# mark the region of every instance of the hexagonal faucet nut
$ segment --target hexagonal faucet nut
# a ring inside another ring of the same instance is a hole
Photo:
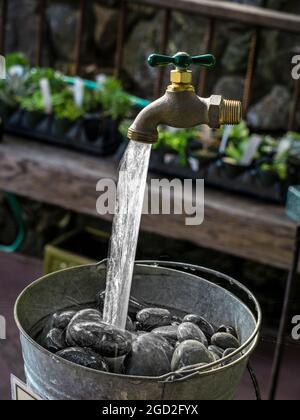
[[[171,73],[171,82],[175,84],[188,84],[192,83],[192,71],[188,70],[182,71],[176,70],[172,70]]]
[[[240,123],[242,119],[242,104],[240,101],[230,100],[223,99],[223,97],[219,95],[212,95],[210,99],[210,103],[208,111],[209,122],[210,128],[218,128],[222,125],[235,125]]]
[[[216,129],[220,127],[221,123],[221,112],[223,100],[222,96],[218,95],[213,95],[210,97],[210,101],[208,110],[208,114],[209,124],[210,128],[214,128]]]

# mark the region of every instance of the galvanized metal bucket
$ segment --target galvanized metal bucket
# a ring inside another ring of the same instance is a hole
[[[26,376],[28,386],[43,399],[50,400],[211,400],[230,400],[234,398],[250,356],[257,344],[261,322],[261,313],[259,305],[255,298],[245,287],[229,277],[211,270],[195,266],[163,262],[140,262],[136,263],[132,289],[132,295],[152,306],[163,306],[174,309],[178,314],[191,313],[201,314],[216,325],[227,324],[236,327],[243,346],[225,359],[226,365],[217,362],[205,367],[194,366],[183,372],[174,372],[159,378],[127,376],[100,372],[79,366],[62,359],[42,348],[32,339],[41,321],[54,312],[71,307],[75,304],[86,304],[94,301],[96,293],[105,288],[106,262],[96,265],[82,266],[54,273],[40,279],[28,287],[18,298],[15,309],[15,318],[20,331]]]

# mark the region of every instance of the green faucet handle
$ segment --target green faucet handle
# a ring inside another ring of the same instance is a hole
[[[178,69],[187,69],[193,64],[198,65],[205,68],[212,68],[216,65],[216,60],[214,56],[210,54],[195,56],[191,56],[186,53],[178,53],[173,56],[162,55],[158,54],[152,54],[148,59],[148,64],[152,67],[161,67],[166,66],[171,64],[175,65]]]

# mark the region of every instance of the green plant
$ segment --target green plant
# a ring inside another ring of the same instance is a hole
[[[268,163],[263,163],[259,168],[263,171],[269,171],[273,172],[277,174],[280,180],[285,181],[288,177],[288,160],[290,151],[289,147],[285,149],[277,152],[272,162]]]
[[[45,107],[43,97],[41,91],[36,91],[30,96],[24,97],[20,99],[20,104],[21,108],[28,112],[41,112],[41,113],[45,111]]]
[[[125,117],[128,112],[133,105],[129,95],[123,90],[122,85],[120,81],[112,77],[105,80],[98,88],[95,93],[95,99],[102,107],[105,115],[109,116],[115,120]]]
[[[245,121],[242,121],[240,124],[232,126],[230,131],[229,140],[235,143],[238,143],[245,140],[249,139],[250,133],[250,131]],[[221,136],[222,138],[225,128],[224,126],[221,130]]]
[[[288,175],[288,166],[286,162],[280,161],[275,161],[271,163],[265,163],[260,166],[260,169],[265,172],[272,172],[276,173],[281,181],[285,181],[287,179]]]
[[[294,142],[300,142],[300,134],[295,132],[290,132],[292,131],[288,132],[286,135],[286,138],[290,139]]]
[[[66,84],[63,79],[63,75],[59,72],[58,72],[51,68],[34,68],[29,71],[26,77],[26,82],[29,87],[34,90],[40,90],[40,81],[43,79],[48,79],[51,89],[52,93],[58,93],[66,87]]]
[[[195,127],[194,129],[180,130],[173,130],[159,129],[159,141],[152,148],[157,149],[162,146],[169,148],[177,154],[180,158],[180,162],[183,166],[187,166],[187,148],[189,140],[198,137],[198,131]]]
[[[57,119],[65,119],[73,122],[74,121],[78,120],[80,118],[85,114],[85,110],[82,108],[76,106],[73,101],[68,101],[63,104],[63,106],[58,106],[54,107],[54,114]]]
[[[70,121],[75,121],[84,115],[90,105],[91,105],[90,100],[90,95],[85,95],[84,103],[82,107],[77,107],[75,103],[74,104],[74,99],[72,91],[68,89],[66,89],[61,92],[53,95],[52,98],[53,109],[53,113],[57,119],[66,119]]]
[[[29,66],[29,63],[26,57],[21,53],[14,53],[6,55],[6,66],[9,71],[13,66],[19,66],[24,67],[24,71],[20,72],[14,72],[14,75],[8,71],[7,74],[6,79],[0,81],[0,102],[5,105],[13,108],[17,107],[19,103],[21,98],[32,94],[33,90],[27,85],[26,80],[26,70]]]
[[[32,90],[28,88],[23,77],[11,76],[8,73],[6,80],[0,82],[0,101],[7,106],[12,107],[16,107],[19,105],[21,98],[32,94]]]
[[[249,143],[250,132],[245,122],[244,121],[237,125],[232,127],[230,132],[226,150],[225,155],[230,158],[237,162],[240,162],[244,155]],[[224,127],[221,132],[222,136],[224,132]]]
[[[29,61],[25,55],[22,53],[18,52],[16,53],[12,53],[8,54],[5,56],[6,62],[6,67],[8,71],[10,69],[14,66],[21,66],[25,68],[29,68]]]

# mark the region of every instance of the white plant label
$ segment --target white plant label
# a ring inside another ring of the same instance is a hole
[[[260,136],[256,135],[252,135],[250,138],[249,143],[241,160],[241,164],[244,165],[249,166],[252,162],[262,142],[263,138]]]
[[[0,55],[0,78],[1,80],[5,80],[6,78],[6,60],[4,56]]]
[[[40,82],[40,88],[42,93],[45,110],[45,111],[47,114],[51,114],[53,106],[52,107],[51,90],[49,81],[47,78],[43,78]]]
[[[224,154],[227,147],[228,141],[232,130],[232,126],[228,125],[226,125],[224,129],[224,131],[220,146],[219,151],[222,154]]]
[[[84,98],[84,92],[85,88],[83,80],[81,78],[77,78],[75,79],[74,90],[74,102],[77,107],[80,108],[83,106]]]

